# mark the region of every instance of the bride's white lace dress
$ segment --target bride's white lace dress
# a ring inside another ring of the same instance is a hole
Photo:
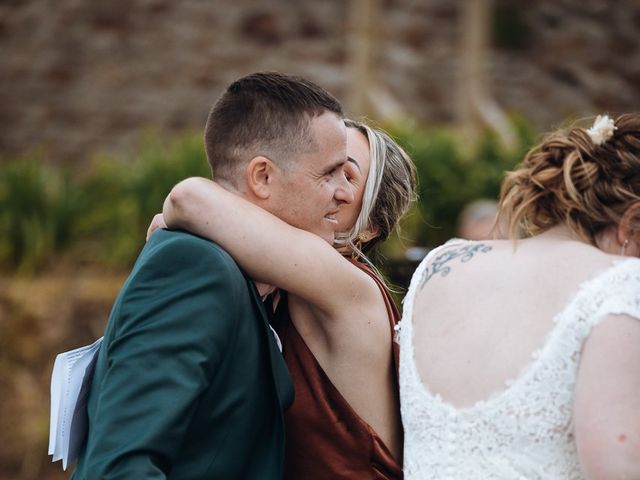
[[[582,347],[592,328],[609,314],[626,314],[640,319],[640,260],[635,258],[621,260],[594,278],[582,284],[573,298],[555,318],[555,323],[542,348],[532,354],[532,361],[519,377],[507,383],[504,390],[467,408],[456,408],[431,393],[421,381],[414,360],[412,325],[413,301],[421,275],[437,251],[433,251],[420,265],[414,275],[404,303],[404,311],[399,333],[400,349],[400,396],[405,438],[404,455],[405,480],[424,479],[450,480],[493,479],[582,479],[573,434],[572,411],[574,389]]]

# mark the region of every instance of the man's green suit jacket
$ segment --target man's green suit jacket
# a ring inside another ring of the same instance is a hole
[[[141,253],[114,305],[97,362],[89,397],[89,433],[72,480],[105,479],[139,480],[148,479],[258,479],[281,479],[284,445],[283,412],[293,401],[293,385],[268,323],[267,315],[254,286],[225,251],[213,243],[183,232],[161,230],[154,233]]]

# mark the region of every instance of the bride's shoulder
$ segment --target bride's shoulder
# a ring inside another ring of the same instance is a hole
[[[598,283],[611,288],[616,288],[621,283],[631,285],[640,286],[640,259],[633,257],[610,256],[607,261],[597,264],[593,278],[593,283]]]
[[[593,250],[576,255],[572,260],[576,270],[581,270],[587,273],[586,278],[592,280],[603,279],[620,276],[624,271],[625,277],[630,273],[634,274],[637,278],[640,274],[640,258],[628,257],[606,253],[596,249]]]
[[[482,248],[496,241],[489,240],[481,242],[457,238],[452,238],[446,242],[428,251],[418,267],[418,269],[430,263],[436,262],[444,256],[445,257],[456,251],[465,251],[471,249]]]
[[[479,252],[486,252],[492,249],[485,243],[466,240],[457,238],[453,238],[445,243],[429,251],[414,271],[407,296],[411,298],[416,294],[416,291],[421,290],[424,285],[431,277],[438,276],[446,277],[449,273],[455,261],[467,262],[471,258]]]
[[[452,238],[443,244],[429,250],[420,262],[414,271],[410,287],[415,287],[415,281],[422,276],[424,272],[429,266],[431,264],[438,261],[445,254],[449,254],[456,249],[469,244],[470,242],[466,240],[457,238]]]
[[[635,315],[639,314],[638,293],[640,289],[640,259],[632,257],[626,257],[605,254],[586,258],[581,266],[576,265],[576,269],[583,268],[587,270],[578,286],[578,292],[575,299],[577,303],[580,303],[585,311],[599,312],[613,307],[618,308],[622,305],[632,304],[635,306],[633,310]]]

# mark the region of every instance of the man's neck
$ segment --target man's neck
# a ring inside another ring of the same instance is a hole
[[[254,281],[254,284],[260,295],[263,298],[268,295],[272,293],[276,290],[276,287],[263,283]]]

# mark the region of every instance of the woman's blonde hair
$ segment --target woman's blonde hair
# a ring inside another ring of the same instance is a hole
[[[369,171],[364,191],[361,210],[352,229],[337,238],[336,243],[340,246],[346,246],[355,256],[367,261],[365,254],[376,244],[387,239],[397,226],[400,219],[408,210],[412,202],[416,201],[416,178],[415,167],[412,160],[400,146],[386,133],[378,129],[374,129],[363,123],[348,119],[344,121],[348,128],[354,128],[363,134],[368,140],[371,160]],[[361,241],[362,235],[370,228],[377,232],[377,236],[365,242]]]
[[[558,224],[564,223],[581,238],[595,245],[597,236],[610,227],[618,225],[625,211],[631,204],[640,200],[640,114],[624,114],[615,119],[613,135],[598,146],[585,129],[576,127],[551,133],[527,154],[521,165],[507,175],[502,185],[498,220],[506,223],[510,238],[516,238],[541,233]]]

